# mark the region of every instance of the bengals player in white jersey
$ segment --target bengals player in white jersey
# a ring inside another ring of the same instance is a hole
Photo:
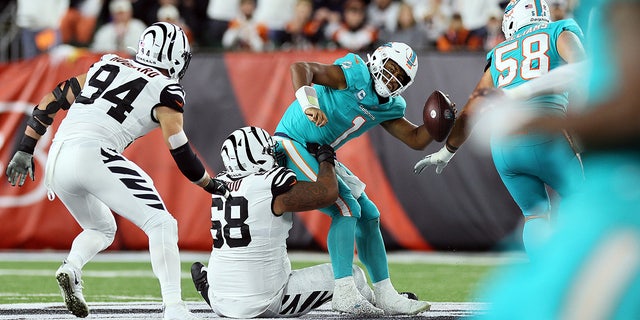
[[[312,210],[331,205],[337,200],[338,186],[334,165],[335,152],[329,145],[313,146],[314,155],[321,164],[316,182],[298,181],[294,172],[283,166],[278,166],[275,154],[276,144],[273,139],[265,130],[255,127],[244,127],[233,132],[224,142],[221,149],[221,154],[226,171],[216,177],[227,182],[230,192],[228,199],[214,194],[211,207],[213,247],[207,268],[200,261],[192,264],[192,276],[196,288],[218,315],[232,318],[283,317],[300,316],[332,299],[333,292],[333,271],[329,263],[292,271],[285,243],[292,225],[292,212]],[[357,289],[370,300],[374,297],[362,269],[352,264]]]
[[[149,175],[122,154],[123,150],[136,139],[159,127],[162,131],[167,146],[184,176],[210,193],[224,194],[228,192],[224,183],[210,177],[202,163],[192,150],[183,129],[183,110],[185,94],[179,82],[187,69],[191,56],[189,43],[182,29],[170,23],[155,23],[142,33],[135,59],[131,60],[111,54],[105,55],[90,67],[87,73],[63,81],[41,100],[28,121],[24,136],[6,171],[10,184],[21,186],[28,175],[33,180],[33,151],[38,140],[46,131],[60,108],[68,111],[57,132],[51,145],[45,171],[45,185],[51,200],[56,194],[67,208],[83,230],[74,240],[68,256],[55,274],[67,307],[77,317],[87,317],[90,312],[82,293],[81,269],[89,261],[113,242],[117,224],[110,210],[129,220],[144,231],[148,236],[152,269],[159,280],[164,307],[164,319],[199,319],[188,311],[181,298],[180,263],[177,241],[177,222],[167,210]]]

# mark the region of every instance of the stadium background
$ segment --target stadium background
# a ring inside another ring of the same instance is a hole
[[[461,148],[455,158],[440,176],[431,170],[419,176],[413,174],[412,169],[415,162],[423,156],[440,148],[441,144],[434,142],[424,151],[411,150],[378,127],[366,134],[348,143],[338,153],[338,157],[367,184],[367,193],[378,206],[382,214],[381,225],[388,250],[404,249],[422,251],[483,251],[503,248],[507,243],[519,245],[520,214],[497,175],[489,155],[469,146]],[[182,83],[187,93],[185,109],[185,126],[192,145],[207,163],[212,173],[222,170],[218,147],[229,132],[243,125],[255,125],[273,131],[281,115],[294,97],[288,67],[294,61],[305,60],[329,63],[347,52],[338,50],[313,52],[243,53],[196,54]],[[57,117],[53,127],[41,140],[36,150],[36,182],[28,181],[22,188],[12,188],[3,178],[0,187],[0,249],[69,249],[73,237],[81,230],[59,200],[48,201],[43,181],[44,165],[50,141],[62,117]],[[20,138],[33,105],[59,81],[83,72],[101,56],[91,53],[83,52],[62,58],[54,58],[44,55],[31,60],[0,65],[0,166],[3,172]],[[124,153],[151,175],[167,207],[179,222],[179,244],[182,250],[210,251],[211,244],[209,212],[210,196],[189,182],[180,174],[162,140],[160,130],[156,131],[132,144]],[[485,65],[484,55],[478,53],[442,54],[429,52],[420,54],[418,75],[414,84],[403,94],[408,104],[406,117],[417,125],[422,123],[422,107],[428,95],[436,88],[450,94],[453,100],[461,109]],[[326,250],[325,240],[330,220],[318,211],[298,214],[288,244],[291,249]],[[147,239],[143,232],[124,219],[116,216],[120,230],[109,250],[141,250],[147,248]]]

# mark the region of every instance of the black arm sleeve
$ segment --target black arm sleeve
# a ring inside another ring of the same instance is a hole
[[[193,182],[197,182],[199,180],[203,177],[205,173],[205,169],[202,163],[193,151],[190,146],[188,142],[183,145],[175,149],[170,150],[172,156],[178,167],[184,176]]]

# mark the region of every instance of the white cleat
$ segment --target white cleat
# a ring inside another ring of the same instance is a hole
[[[164,306],[164,313],[163,320],[201,320],[203,319],[190,312],[187,308],[184,302],[179,302],[171,304]]]
[[[384,311],[385,315],[415,315],[421,312],[429,310],[431,305],[426,301],[414,300],[410,299],[403,295],[394,292],[378,290],[374,286],[374,291],[376,298],[376,306]]]
[[[347,313],[359,316],[380,316],[384,315],[384,311],[378,308],[372,304],[357,290],[353,281],[337,284],[334,289],[332,300],[332,309],[335,311]]]
[[[356,286],[358,290],[366,300],[370,302],[371,304],[375,305],[375,296],[371,288],[368,283],[364,271],[359,267],[353,264],[353,275]]]
[[[72,266],[65,261],[56,273],[56,279],[60,288],[63,299],[68,310],[77,317],[86,318],[89,314],[89,309],[83,296],[82,289],[81,271],[78,269]]]

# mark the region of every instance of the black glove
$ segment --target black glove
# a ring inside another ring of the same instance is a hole
[[[217,179],[211,178],[208,184],[203,187],[204,190],[212,194],[223,196],[225,198],[229,198],[230,194],[230,192],[225,182],[221,180]]]
[[[334,149],[329,145],[324,144],[326,145],[321,145],[318,149],[316,154],[315,155],[316,158],[319,163],[326,161],[330,163],[331,165],[335,166],[335,159],[336,157]]]
[[[316,143],[309,143],[309,141],[306,145],[306,148],[309,153],[315,157],[317,156],[317,153],[320,146],[320,144]]]

